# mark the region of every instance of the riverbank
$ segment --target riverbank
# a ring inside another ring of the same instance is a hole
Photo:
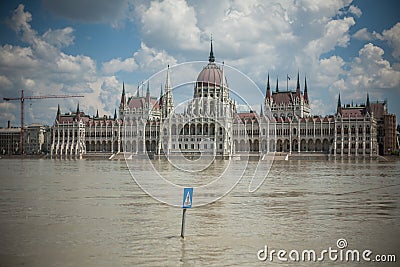
[[[370,157],[371,156],[362,157],[364,156],[346,155],[336,155],[336,156],[323,153],[309,152],[311,153],[293,153],[291,154],[287,153],[278,152],[268,155],[262,156],[258,154],[236,154],[230,157],[231,159],[238,160],[268,160],[272,159],[276,161],[291,160],[322,160],[345,159],[361,159],[384,160],[400,160],[400,156],[394,155],[387,155],[383,156],[377,155]],[[165,158],[165,156],[152,155],[140,154],[130,154],[118,153],[114,154],[108,153],[87,153],[82,156],[82,159],[95,160],[116,160],[135,159],[139,158],[141,159],[150,157],[150,159]],[[4,155],[0,156],[0,159],[51,159],[51,156],[42,154],[43,155]],[[71,156],[73,157],[62,157],[61,159],[79,159],[78,157]],[[216,156],[216,158],[229,159],[229,156],[227,157]],[[60,159],[59,157],[52,157],[55,159]],[[175,157],[175,155],[170,155],[170,157]],[[181,155],[176,155],[176,157],[181,157]]]

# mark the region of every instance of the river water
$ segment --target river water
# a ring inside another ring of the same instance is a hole
[[[370,250],[375,254],[396,255],[398,264],[400,256],[400,160],[388,160],[275,161],[264,184],[255,192],[249,194],[248,187],[250,177],[246,173],[234,189],[224,197],[210,204],[189,209],[186,214],[185,240],[180,238],[182,209],[161,203],[143,192],[133,179],[124,160],[82,160],[0,159],[0,266],[262,266],[331,266],[335,264],[345,266],[359,266],[367,262],[325,260],[314,264],[308,261],[290,262],[279,261],[276,257],[261,262],[256,254],[267,246],[269,250],[310,250],[321,251],[330,247],[337,249],[337,240],[343,238],[347,240],[347,249]],[[386,264],[371,262],[366,266],[396,266],[396,263]],[[153,160],[157,166],[168,166],[168,161]],[[128,166],[136,166],[141,167],[140,160],[131,160]],[[204,170],[203,177],[212,176],[214,171]]]

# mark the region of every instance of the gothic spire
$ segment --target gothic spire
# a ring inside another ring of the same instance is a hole
[[[277,77],[276,88],[276,92],[279,92],[278,82],[278,78]]]
[[[370,102],[369,95],[367,92],[366,107],[366,111],[369,113],[371,113],[371,107]]]
[[[118,119],[117,118],[117,115],[116,110],[115,108],[114,115],[114,120]]]
[[[99,115],[98,110],[97,108],[96,114],[96,118],[99,118]]]
[[[267,81],[266,94],[266,98],[269,99],[271,97],[270,86],[269,78],[269,74],[268,72]]]
[[[163,91],[162,82],[160,88],[160,93],[159,102],[160,108],[162,106],[163,98]]]
[[[209,61],[210,63],[215,62],[215,58],[214,55],[213,50],[212,35],[211,37],[211,43],[210,50]]]
[[[123,81],[123,89],[121,97],[120,107],[123,109],[125,108],[126,102],[126,97],[124,83]]]
[[[56,119],[58,122],[60,119],[61,114],[60,110],[60,106],[58,103],[58,107]]]
[[[223,98],[225,97],[225,81],[224,66],[224,62],[222,62],[222,76],[221,87],[222,89],[220,97],[221,95],[221,98]]]
[[[149,81],[147,81],[147,85],[146,96],[146,102],[149,103],[150,103],[150,94]]]
[[[80,118],[80,114],[79,103],[78,101],[76,114],[76,118],[79,122]]]
[[[307,83],[306,77],[305,75],[305,79],[304,94],[304,98],[306,102],[309,102],[308,96]]]
[[[300,86],[299,77],[299,73],[298,71],[297,77],[297,81],[296,92],[296,96],[300,97]]]
[[[167,67],[166,82],[165,87],[166,91],[168,87],[169,90],[171,88],[170,81],[169,68],[169,64]]]
[[[340,113],[341,115],[342,108],[341,104],[341,100],[340,93],[339,93],[337,105],[337,113]]]
[[[162,98],[162,114],[163,118],[166,118],[174,109],[173,96],[171,88],[170,77],[170,75],[169,70],[170,72],[169,65],[168,65],[166,77],[166,81],[164,90],[164,94]]]

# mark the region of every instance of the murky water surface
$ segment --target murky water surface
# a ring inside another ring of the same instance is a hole
[[[188,210],[186,220],[186,237],[183,241],[180,236],[182,209],[160,203],[144,193],[131,177],[125,161],[91,160],[38,160],[0,159],[0,266],[235,266],[310,266],[310,262],[259,261],[256,253],[267,245],[269,249],[299,250],[312,249],[317,252],[330,247],[337,249],[336,242],[339,238],[345,238],[348,244],[347,249],[371,250],[376,254],[396,254],[398,263],[400,259],[400,161],[332,161],[275,161],[267,178],[259,190],[253,193],[248,192],[249,177],[247,173],[232,191],[217,202]],[[166,161],[154,161],[157,168],[172,175],[175,170]],[[311,263],[315,266],[339,264],[357,266],[366,262],[334,262],[328,261]],[[205,180],[212,180],[216,167],[202,173]],[[141,166],[141,160],[132,160],[128,166]],[[371,262],[367,266],[380,266],[380,264]]]

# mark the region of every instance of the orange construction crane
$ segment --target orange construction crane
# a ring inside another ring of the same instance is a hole
[[[25,97],[24,94],[24,90],[22,90],[21,93],[21,97],[12,98],[8,98],[4,97],[3,100],[8,101],[13,101],[15,100],[20,101],[21,105],[21,128],[20,147],[20,151],[22,156],[24,153],[24,102],[27,98],[28,100],[39,99],[58,98],[70,98],[79,97],[83,97],[85,96],[77,95],[53,95],[33,96],[29,96]]]

